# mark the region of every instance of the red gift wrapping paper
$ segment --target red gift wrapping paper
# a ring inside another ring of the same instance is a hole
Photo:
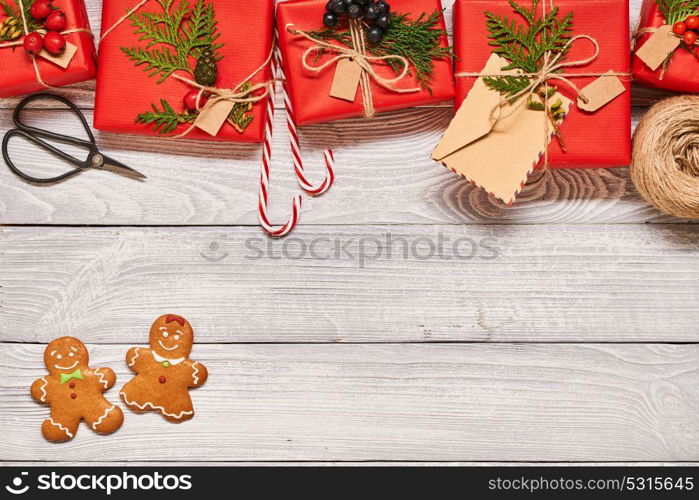
[[[567,147],[567,152],[562,151],[560,144],[555,138],[549,145],[549,168],[587,168],[625,166],[629,164],[631,159],[630,110],[630,77],[620,77],[626,89],[624,93],[595,112],[590,113],[580,110],[574,103],[560,128]],[[559,7],[561,16],[574,11],[573,35],[586,34],[597,40],[600,46],[600,53],[597,59],[585,66],[566,68],[565,73],[604,73],[610,70],[619,73],[630,73],[629,52],[629,12],[627,0],[554,0],[554,5]],[[480,72],[494,49],[489,43],[484,11],[489,11],[512,18],[516,15],[507,0],[456,0],[454,8],[454,48],[458,58],[455,63],[456,72]],[[594,48],[588,40],[577,40],[572,46],[566,61],[584,60],[594,53]],[[475,77],[458,77],[455,107],[460,106],[475,82]],[[576,101],[575,92],[562,82],[550,81],[567,97]],[[573,83],[581,89],[598,77],[573,77]],[[528,5],[528,0],[522,0]]]
[[[78,32],[65,35],[66,41],[78,47],[78,50],[67,68],[63,68],[40,57],[36,58],[41,78],[48,85],[58,87],[93,79],[96,74],[96,53],[92,35],[88,32]],[[0,60],[3,64],[0,73],[0,99],[34,92],[47,89],[38,80],[31,59],[22,46],[8,48],[0,48]],[[67,27],[65,31],[76,29],[83,29],[90,30],[89,22],[84,2],[80,0],[56,0],[52,3],[64,12],[67,18]],[[18,3],[17,0],[9,0],[11,5]],[[34,0],[23,0],[29,2]]]
[[[642,84],[651,87],[681,92],[689,92],[694,93],[699,92],[699,60],[693,55],[682,48],[678,48],[672,56],[669,66],[661,79],[662,67],[653,72],[635,53],[632,57],[632,70],[634,78]],[[665,20],[655,1],[656,0],[644,0],[640,18],[639,29],[648,28],[657,28],[665,24]],[[640,48],[650,37],[652,33],[647,33],[638,38],[636,49]]]
[[[335,65],[317,73],[305,69],[302,64],[302,55],[314,43],[302,37],[289,33],[285,26],[293,24],[293,29],[308,31],[318,31],[324,29],[322,18],[327,0],[292,0],[278,4],[277,24],[289,95],[298,125],[312,124],[365,115],[360,89],[353,103],[329,96],[335,70]],[[398,93],[382,88],[372,80],[371,88],[376,113],[453,100],[454,94],[453,67],[450,58],[434,59],[434,71],[431,82],[432,94],[426,90],[410,93]],[[414,19],[424,12],[428,15],[437,10],[442,10],[441,2],[437,0],[391,0],[391,12],[410,14],[410,18]],[[397,88],[410,88],[421,87],[411,75],[393,85]],[[374,64],[375,71],[383,77],[392,78],[397,75],[385,64]],[[326,54],[313,64],[319,64],[337,54]],[[441,42],[444,47],[449,46],[446,35]],[[439,28],[446,30],[443,17]]]
[[[128,18],[102,40],[100,46],[94,121],[95,128],[110,132],[156,136],[160,135],[147,125],[134,123],[138,114],[151,110],[151,103],[157,104],[161,109],[160,100],[165,98],[176,111],[184,111],[183,96],[195,88],[171,77],[158,85],[156,77],[149,77],[143,66],[136,67],[122,51],[121,47],[145,47],[147,42],[140,40]],[[244,2],[232,2],[228,0],[211,0],[214,5],[220,36],[217,42],[225,44],[219,51],[224,57],[218,64],[218,80],[215,87],[233,89],[266,62],[272,49],[274,22],[274,0],[259,0]],[[266,100],[255,102],[251,113],[255,117],[243,133],[238,132],[229,123],[224,123],[217,135],[213,136],[195,128],[184,138],[200,140],[258,143],[263,141],[266,116]],[[102,32],[106,31],[131,8],[137,4],[138,0],[103,0]],[[272,68],[268,65],[250,80],[254,84],[272,80]],[[164,12],[157,2],[149,2],[137,12]],[[182,124],[171,135],[176,135],[186,131],[190,124]],[[153,47],[168,48],[164,43]],[[181,72],[177,72],[191,79],[191,75]]]

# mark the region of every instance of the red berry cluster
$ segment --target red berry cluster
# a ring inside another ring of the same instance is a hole
[[[67,21],[65,13],[52,5],[51,0],[35,0],[31,6],[30,11],[31,16],[38,21],[44,21],[44,26],[47,31],[43,36],[40,32],[35,31],[26,35],[23,42],[24,48],[29,55],[37,55],[43,48],[53,55],[59,56],[65,51],[66,45],[65,37],[60,33],[66,29]]]
[[[673,25],[673,33],[679,37],[681,37],[685,45],[691,50],[697,42],[699,30],[699,16],[695,15],[691,15],[681,22],[678,22]]]

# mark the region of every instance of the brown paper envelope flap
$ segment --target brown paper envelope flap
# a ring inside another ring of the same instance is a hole
[[[672,33],[672,26],[668,25],[663,25],[657,29],[635,53],[651,70],[655,71],[681,43],[681,39]]]
[[[45,49],[42,49],[37,55],[42,58],[51,62],[59,66],[65,70],[69,65],[78,50],[78,47],[68,42],[67,43],[64,52],[60,55],[57,56],[50,53]]]
[[[216,136],[234,107],[234,103],[228,100],[212,101],[214,100],[208,102],[200,112],[194,123],[196,127],[202,130],[212,136]]]
[[[524,95],[510,107],[506,106],[502,109],[503,118],[496,123],[489,134],[443,158],[442,162],[448,168],[471,181],[499,199],[507,203],[513,202],[528,177],[545,152],[551,140],[551,136],[546,134],[546,114],[542,111],[532,110],[520,101],[528,99]],[[571,100],[557,93],[550,98],[554,101],[561,100],[565,114],[570,110]],[[548,132],[553,133],[553,127],[549,124]]]
[[[578,107],[583,110],[589,112],[594,112],[613,100],[620,95],[624,93],[626,89],[620,79],[615,74],[601,76],[581,90],[582,94],[588,99],[587,103],[583,102],[581,98],[578,98]],[[613,71],[608,72],[613,74]]]
[[[362,67],[355,61],[351,59],[343,58],[338,61],[336,67],[330,92],[330,96],[336,98],[352,102],[355,100],[358,88],[362,71]]]
[[[486,86],[482,77],[476,80],[473,87],[463,102],[432,154],[432,159],[439,161],[448,155],[488,134],[499,118],[501,97],[500,93]],[[517,71],[504,71],[500,69],[509,63],[496,54],[492,54],[481,72],[486,75],[509,74],[516,74]]]

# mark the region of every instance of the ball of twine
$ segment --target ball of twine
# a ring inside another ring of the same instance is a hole
[[[632,179],[637,189],[646,200],[664,212],[674,216],[685,218],[699,218],[699,96],[680,96],[667,99],[653,106],[641,121],[634,136],[631,171]]]

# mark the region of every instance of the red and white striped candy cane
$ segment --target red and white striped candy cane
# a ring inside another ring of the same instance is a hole
[[[282,59],[277,43],[278,39],[275,33],[275,43],[274,56],[270,62],[273,76],[276,80],[278,75],[283,81],[283,93],[287,114],[287,118],[294,168],[299,184],[305,192],[312,196],[320,195],[326,192],[332,185],[334,181],[334,156],[332,150],[326,150],[324,154],[326,167],[326,175],[323,181],[317,186],[310,183],[305,175],[298,140],[298,134],[292,106],[287,93],[283,70]],[[299,195],[294,197],[291,216],[287,223],[281,226],[275,226],[270,223],[267,213],[271,159],[271,144],[273,132],[275,85],[272,85],[267,102],[267,113],[263,151],[263,168],[261,173],[258,209],[260,224],[266,232],[275,237],[282,237],[287,235],[294,229],[298,222],[303,198]]]
[[[295,120],[295,113],[287,92],[287,83],[284,77],[284,69],[282,56],[278,46],[278,37],[275,32],[275,39],[277,43],[275,51],[275,60],[279,73],[282,78],[283,95],[287,114],[287,121],[290,138],[290,142],[295,172],[299,183],[303,190],[313,197],[324,193],[333,185],[335,176],[334,171],[334,156],[332,150],[325,150],[324,155],[326,170],[326,175],[322,182],[316,186],[311,183],[306,177],[300,152],[298,137],[298,133]]]
[[[267,100],[267,114],[265,126],[265,130],[263,150],[263,166],[260,179],[260,185],[258,205],[258,212],[260,224],[266,232],[272,236],[279,237],[283,237],[289,234],[295,227],[299,219],[302,202],[302,197],[298,195],[294,197],[292,207],[292,213],[290,218],[284,226],[275,227],[270,222],[267,213],[271,158],[271,143],[273,135],[274,104],[275,94],[275,85],[273,84],[270,89],[269,97]],[[274,60],[270,61],[273,77],[276,77],[276,69]]]

